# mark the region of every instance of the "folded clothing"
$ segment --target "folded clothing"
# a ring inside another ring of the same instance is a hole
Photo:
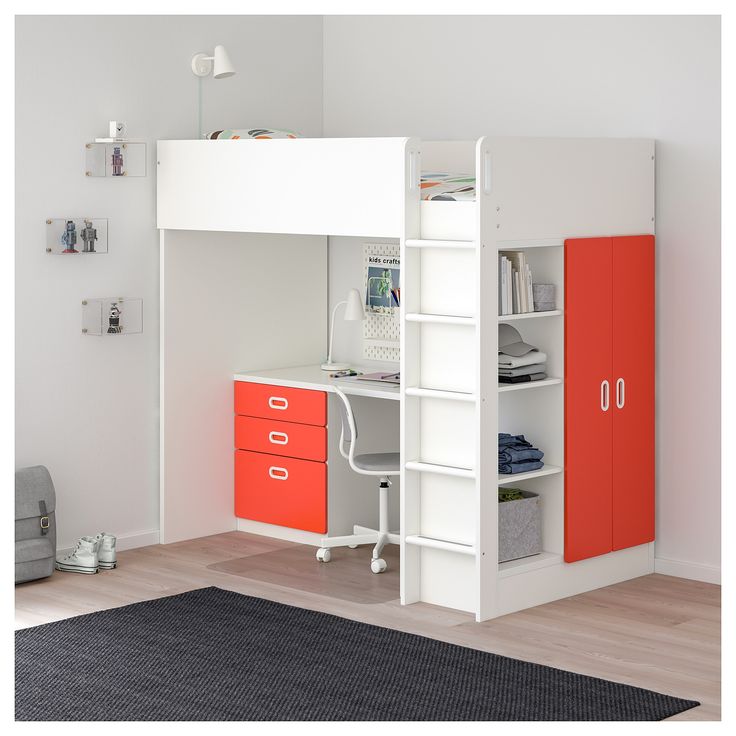
[[[533,364],[516,368],[498,368],[498,375],[511,377],[520,376],[543,372],[546,370],[546,365],[542,363],[540,364]]]
[[[498,365],[499,369],[509,369],[538,364],[546,363],[547,355],[541,351],[535,350],[521,356],[512,356],[501,353],[498,356]]]
[[[535,373],[523,375],[509,376],[499,375],[498,382],[503,383],[511,384],[529,382],[543,380],[547,378],[547,374],[543,372]]]
[[[503,450],[499,449],[499,463],[514,463],[529,460],[542,460],[544,456],[544,452],[534,447],[525,447],[520,445],[518,446],[505,446]]]
[[[544,466],[544,463],[540,461],[530,460],[511,463],[499,463],[499,467],[498,472],[502,474],[514,474],[518,473],[529,472],[540,469]]]
[[[506,433],[499,433],[498,438],[499,445],[498,449],[499,459],[498,472],[504,474],[527,472],[540,469],[544,464],[542,460],[544,453],[527,441],[523,435],[513,435]]]

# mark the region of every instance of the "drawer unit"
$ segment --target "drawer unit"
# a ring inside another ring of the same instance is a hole
[[[235,448],[316,461],[325,462],[327,458],[327,431],[325,427],[244,416],[235,416]]]
[[[235,381],[234,393],[236,414],[288,422],[321,426],[325,426],[327,422],[327,401],[326,392],[239,381]]]
[[[235,515],[241,518],[319,533],[327,533],[327,467],[326,463],[241,450],[235,450]]]

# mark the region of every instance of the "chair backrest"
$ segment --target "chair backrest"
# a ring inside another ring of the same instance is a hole
[[[340,452],[347,458],[349,453],[354,449],[354,444],[357,439],[357,425],[353,411],[347,396],[336,386],[334,390],[339,400],[338,405],[341,421],[342,429],[340,445]],[[347,450],[344,449],[347,445]]]

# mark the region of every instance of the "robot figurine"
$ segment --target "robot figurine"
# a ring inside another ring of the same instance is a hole
[[[94,228],[91,220],[86,219],[84,220],[85,226],[81,231],[80,236],[83,242],[83,253],[95,253],[95,242],[98,238],[96,228]]]
[[[112,176],[123,176],[123,157],[120,146],[116,146],[113,148],[112,161]]]
[[[120,324],[120,317],[121,313],[116,301],[110,304],[108,320],[109,325],[107,331],[108,334],[122,333],[122,327]]]
[[[66,223],[65,230],[61,237],[61,240],[65,247],[62,253],[78,253],[74,246],[77,244],[77,233],[75,224],[73,220],[67,220]]]

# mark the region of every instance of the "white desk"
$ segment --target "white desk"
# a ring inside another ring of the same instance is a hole
[[[247,372],[236,372],[233,377],[235,381],[241,381],[298,388],[317,390],[334,393],[334,388],[338,387],[347,395],[397,400],[401,397],[399,385],[385,384],[379,382],[359,381],[354,378],[342,379],[334,379],[329,376],[330,372],[322,370],[319,365],[302,366]],[[377,372],[377,368],[362,368],[358,366],[354,369],[366,373]]]

